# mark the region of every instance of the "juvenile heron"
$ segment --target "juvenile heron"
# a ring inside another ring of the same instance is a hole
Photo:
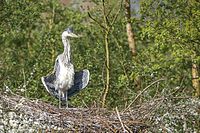
[[[73,64],[72,64],[70,56],[70,44],[68,38],[69,37],[79,37],[78,35],[74,34],[70,28],[67,28],[62,34],[62,40],[64,47],[64,52],[61,54],[57,56],[55,63],[54,70],[52,74],[45,77],[42,77],[42,81],[44,85],[48,92],[57,98],[59,98],[59,108],[61,108],[61,100],[64,101],[66,101],[66,107],[68,107],[68,96],[72,96],[77,93],[82,89],[86,87],[88,83],[89,79],[89,72],[88,70],[84,70],[75,73]]]
[[[74,83],[74,67],[72,63],[71,64],[70,53],[70,44],[68,38],[69,37],[78,37],[78,36],[74,34],[70,28],[67,28],[62,34],[62,41],[64,45],[64,52],[57,57],[56,62],[54,69],[54,70],[56,73],[55,90],[58,90],[59,94],[59,108],[61,108],[61,94],[63,98],[64,96],[66,100],[66,107],[68,107],[67,91],[71,88]]]

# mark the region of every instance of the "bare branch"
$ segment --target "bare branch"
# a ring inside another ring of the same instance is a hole
[[[115,15],[111,23],[111,27],[113,25],[117,18],[122,8],[122,4],[123,0],[121,0],[120,8],[119,9]]]
[[[88,11],[88,16],[95,22],[103,29],[106,31],[108,30],[102,25],[102,24],[92,17],[92,16]]]
[[[135,98],[128,106],[127,109],[126,107],[124,111],[130,108],[131,105],[137,100],[139,96],[142,96],[140,95],[153,85],[158,82],[165,80],[166,79],[160,78],[162,79],[159,79],[153,82],[142,90]]]
[[[116,112],[119,120],[123,129],[124,133],[127,132],[127,131],[124,126],[121,119],[119,112],[116,106]]]

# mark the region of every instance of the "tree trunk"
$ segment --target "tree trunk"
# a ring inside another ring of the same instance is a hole
[[[109,48],[108,37],[110,30],[109,24],[108,23],[108,19],[106,17],[106,11],[105,2],[106,1],[102,0],[102,5],[104,20],[104,22],[106,30],[104,28],[105,33],[104,37],[106,57],[105,62],[106,60],[106,84],[105,84],[103,96],[102,101],[102,108],[104,108],[106,102],[106,98],[109,90],[110,78],[110,65]]]
[[[133,56],[136,56],[137,55],[136,46],[134,38],[134,34],[132,30],[131,23],[131,17],[130,4],[130,0],[125,0],[125,13],[127,24],[126,23],[126,28],[127,32],[128,40],[129,47],[131,51]]]
[[[108,33],[106,33],[105,36],[105,43],[106,57],[106,82],[105,86],[104,91],[102,102],[102,107],[106,106],[105,105],[106,98],[109,90],[110,78],[110,73],[109,66],[110,68],[109,54],[108,39]]]
[[[200,87],[199,76],[199,72],[198,74],[199,70],[198,72],[198,67],[196,63],[192,63],[192,84],[195,90],[195,95],[196,97],[200,97]]]
[[[128,40],[129,48],[131,51],[133,57],[136,57],[137,53],[136,49],[136,45],[134,37],[134,34],[132,30],[131,21],[131,7],[130,0],[125,0],[125,5],[124,3],[125,9],[126,24],[126,28]],[[138,77],[135,77],[134,82],[135,85],[137,90],[140,90],[141,88],[141,81],[142,83],[140,76],[136,76]],[[136,61],[136,58],[135,59]]]

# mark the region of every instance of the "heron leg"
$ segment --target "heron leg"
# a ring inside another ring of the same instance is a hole
[[[61,110],[61,92],[62,91],[58,90],[59,96],[59,107]]]
[[[66,100],[65,98],[66,102],[66,108],[68,108],[68,98],[67,94],[68,96],[68,92],[67,90],[65,96]]]

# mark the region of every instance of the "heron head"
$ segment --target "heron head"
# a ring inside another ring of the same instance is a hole
[[[62,34],[62,37],[79,37],[79,36],[73,33],[73,29],[70,27],[66,29],[65,30]]]

